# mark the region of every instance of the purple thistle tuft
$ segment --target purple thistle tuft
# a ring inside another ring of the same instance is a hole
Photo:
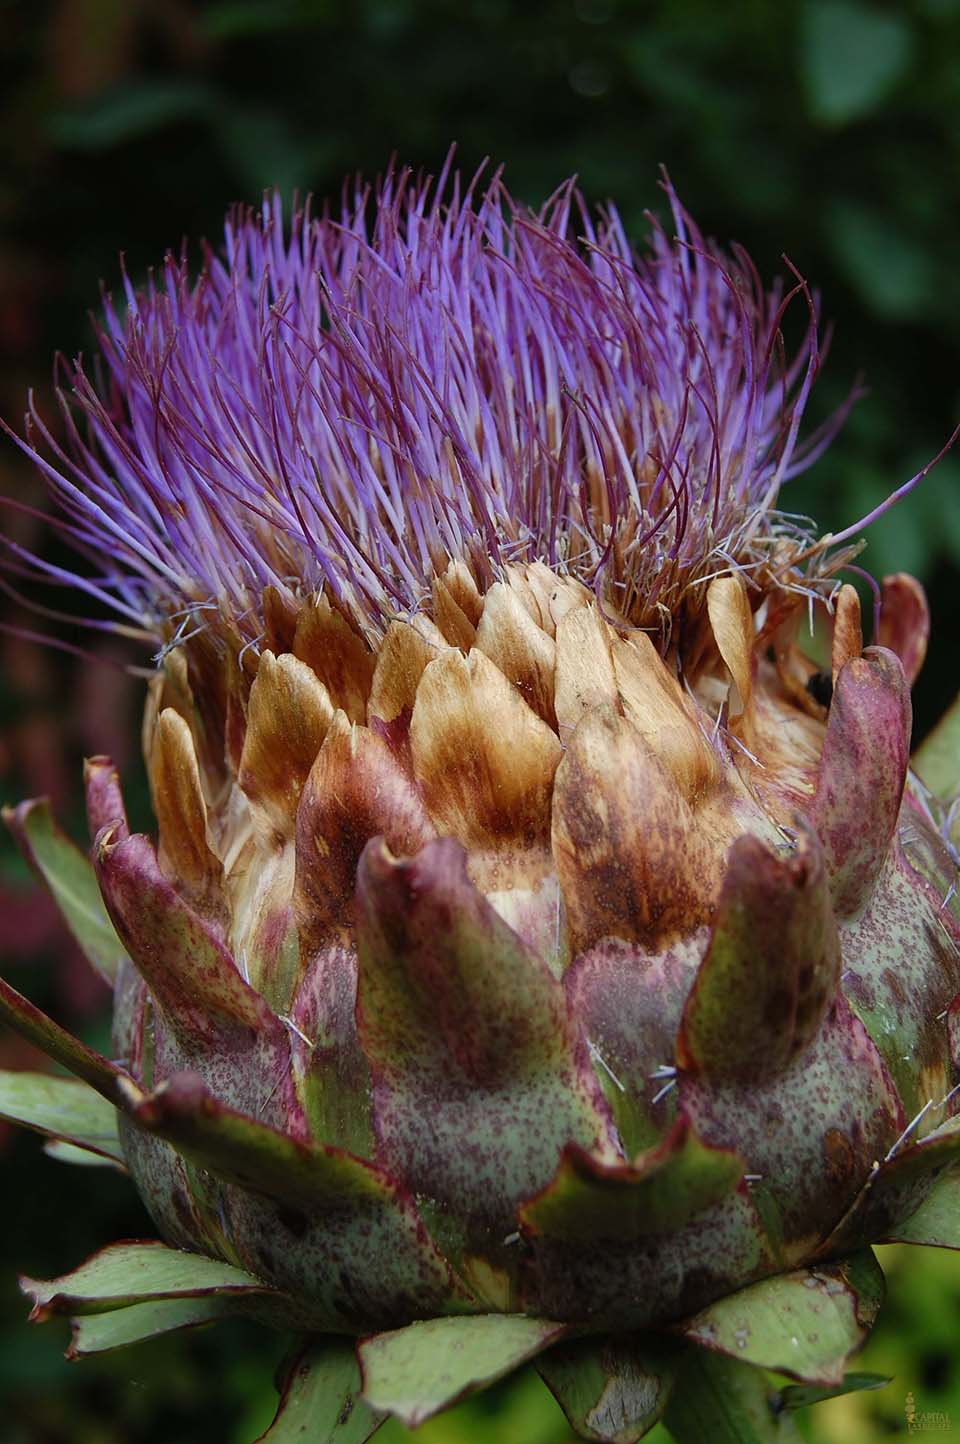
[[[690,588],[722,569],[787,571],[813,540],[804,523],[775,510],[781,484],[821,454],[843,415],[797,446],[798,428],[819,363],[816,310],[804,282],[766,292],[742,249],[727,257],[702,236],[664,179],[677,237],[672,241],[654,218],[648,252],[634,252],[613,207],[592,217],[571,180],[536,214],[513,201],[497,172],[481,193],[477,177],[464,189],[448,165],[435,186],[404,171],[381,181],[372,207],[369,186],[345,195],[339,218],[299,210],[285,229],[280,199],[269,195],[260,214],[235,209],[227,219],[223,251],[205,248],[199,276],[173,254],[139,291],[124,277],[125,310],[106,298],[96,381],[78,357],[58,388],[66,439],[61,446],[31,401],[23,447],[42,469],[63,515],[58,524],[79,553],[97,559],[102,574],[74,576],[16,549],[13,567],[33,577],[75,584],[159,641],[196,624],[254,644],[262,629],[260,597],[268,584],[298,596],[326,586],[376,635],[391,615],[416,610],[448,558],[464,558],[484,585],[510,561],[539,559],[592,585],[606,611],[623,622],[664,631]],[[810,312],[802,343],[788,362],[780,328],[786,304],[799,293]]]

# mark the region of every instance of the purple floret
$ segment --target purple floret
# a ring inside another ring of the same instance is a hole
[[[71,580],[158,639],[195,622],[253,642],[261,632],[260,593],[269,584],[298,596],[328,586],[374,635],[392,615],[416,610],[449,557],[463,557],[484,585],[510,561],[540,559],[593,585],[608,615],[656,629],[695,583],[721,569],[764,567],[787,539],[794,554],[808,538],[800,523],[775,511],[780,485],[823,450],[835,424],[797,446],[797,431],[819,360],[815,309],[802,282],[765,293],[750,260],[737,248],[728,257],[703,238],[665,180],[675,239],[653,219],[648,250],[635,252],[613,207],[593,216],[569,181],[535,214],[513,201],[499,177],[465,187],[448,167],[435,185],[405,172],[345,195],[340,216],[298,211],[286,227],[277,195],[266,198],[262,212],[232,211],[220,252],[206,247],[199,276],[172,254],[140,290],[124,278],[124,307],[107,299],[94,372],[79,358],[59,380],[65,440],[57,440],[31,401],[24,447],[43,470],[61,512],[61,529],[96,569],[76,577],[16,552],[13,567],[54,581]],[[798,352],[787,362],[780,329],[785,304],[799,291],[808,317]]]

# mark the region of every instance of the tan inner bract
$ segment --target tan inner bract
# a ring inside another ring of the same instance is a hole
[[[653,948],[708,921],[733,838],[749,831],[777,848],[813,791],[826,714],[804,685],[815,666],[793,647],[794,621],[776,597],[756,613],[740,575],[717,577],[709,584],[683,674],[674,653],[662,658],[645,632],[610,625],[587,587],[538,563],[513,567],[482,596],[466,566],[457,562],[433,583],[431,612],[392,622],[376,652],[326,596],[310,598],[296,611],[270,594],[263,598],[268,644],[260,654],[218,655],[200,639],[172,651],[151,689],[143,735],[160,831],[160,863],[196,907],[217,922],[250,981],[284,995],[310,951],[350,934],[356,864],[367,840],[382,833],[394,853],[413,853],[433,835],[453,835],[465,846],[471,876],[513,926],[550,956],[612,934]],[[845,660],[862,646],[852,603],[843,593],[834,644]]]

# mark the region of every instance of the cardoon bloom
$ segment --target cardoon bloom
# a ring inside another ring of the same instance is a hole
[[[747,256],[707,243],[667,187],[674,225],[636,254],[614,210],[594,218],[569,183],[536,215],[514,204],[500,183],[429,186],[404,174],[346,199],[339,217],[236,212],[197,276],[182,257],[105,309],[97,371],[70,368],[57,434],[31,409],[25,448],[48,478],[63,534],[88,562],[73,576],[10,545],[9,571],[76,585],[156,651],[143,729],[159,842],[128,833],[117,774],[102,756],[86,766],[92,865],[70,845],[38,801],[16,808],[10,824],[115,995],[114,1059],[91,1052],[3,984],[2,1015],[80,1079],[4,1075],[1,1114],[128,1167],[166,1244],[113,1244],[64,1279],[24,1282],[38,1317],[68,1313],[79,1355],[237,1312],[305,1336],[268,1437],[359,1444],[391,1412],[413,1424],[532,1359],[585,1439],[638,1440],[663,1415],[678,1441],[717,1438],[749,1417],[754,1439],[791,1437],[780,1411],[812,1392],[769,1389],[763,1369],[836,1393],[879,1308],[883,1280],[869,1245],[885,1239],[960,1245],[957,1199],[960,925],[949,793],[957,770],[943,729],[909,775],[910,684],[923,660],[929,622],[921,588],[902,574],[884,581],[866,650],[856,590],[837,581],[859,526],[828,539],[778,507],[782,485],[826,446],[834,425],[797,443],[819,359],[815,310],[803,281],[766,293]],[[809,608],[830,630],[825,668],[796,643]],[[780,323],[793,296],[805,322],[798,351],[787,355]]]

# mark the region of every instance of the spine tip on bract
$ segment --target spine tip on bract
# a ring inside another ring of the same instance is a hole
[[[764,1079],[789,1067],[809,1044],[839,986],[841,947],[832,909],[820,842],[804,823],[798,821],[795,848],[788,856],[778,856],[756,836],[744,835],[731,847],[707,951],[686,1004],[677,1042],[677,1060],[682,1068],[717,1080],[744,1081]]]
[[[821,839],[836,912],[840,917],[855,914],[867,904],[894,837],[908,769],[912,713],[908,685],[900,659],[887,648],[871,647],[841,667],[833,693],[810,815]]]

